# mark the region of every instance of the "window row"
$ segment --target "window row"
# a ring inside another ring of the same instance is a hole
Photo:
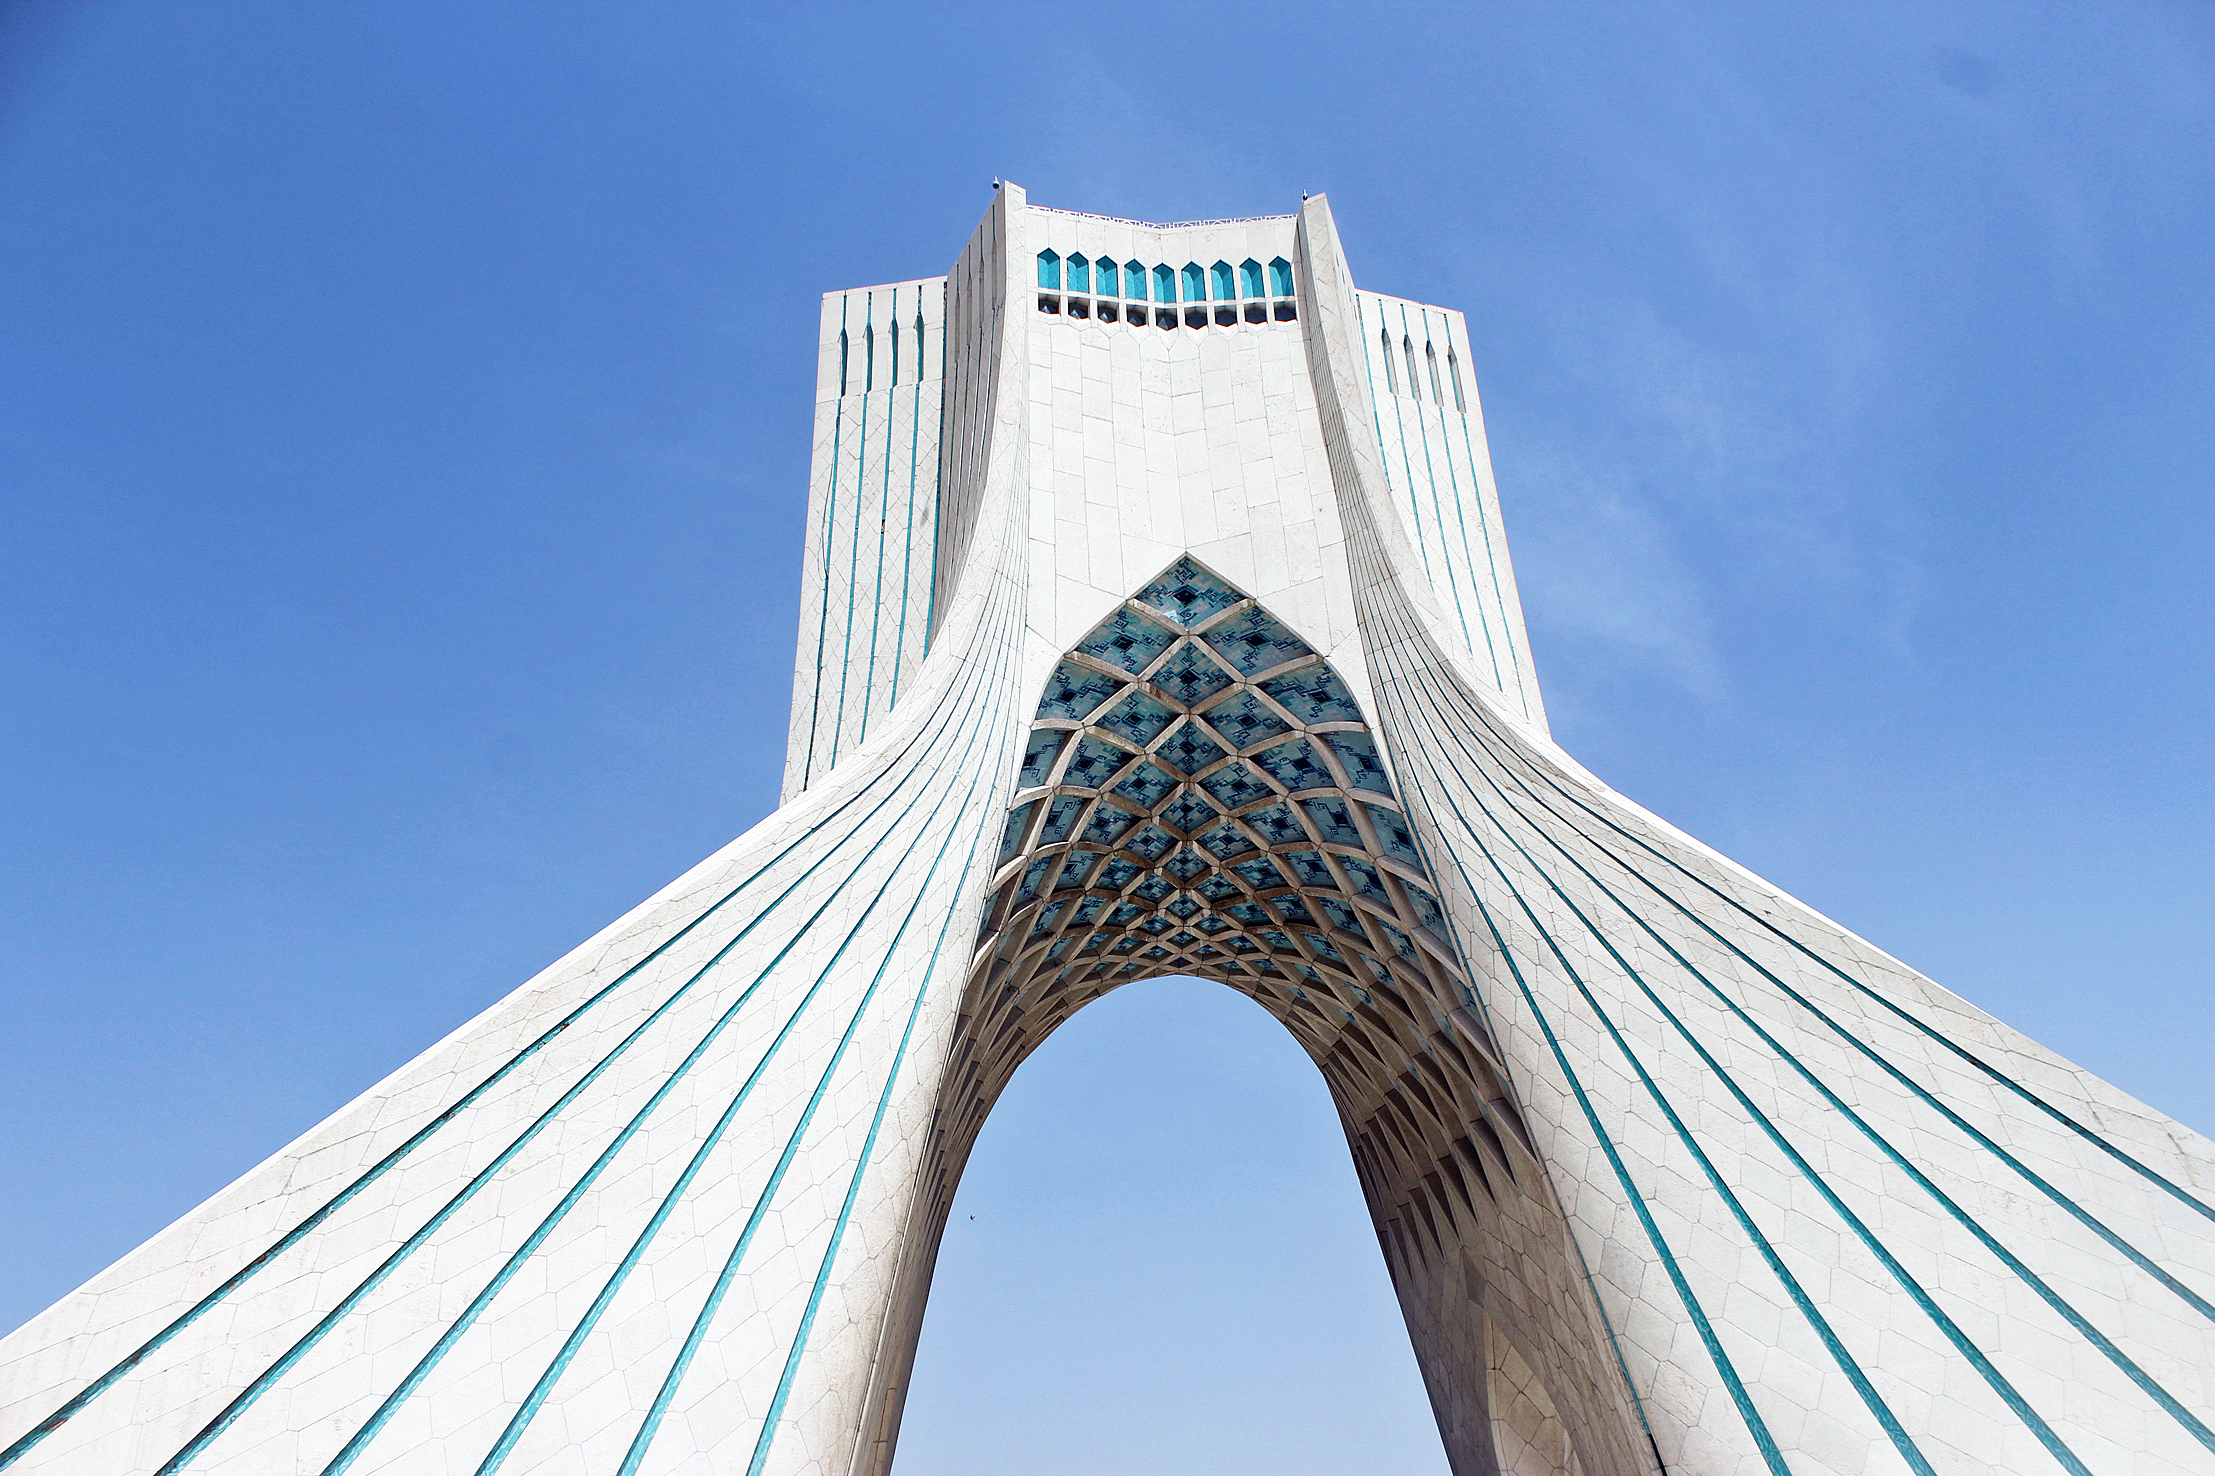
[[[1094,301],[1043,293],[1038,298],[1039,312],[1082,320],[1094,318],[1104,322],[1122,321],[1134,327],[1155,326],[1166,330],[1179,327],[1234,326],[1240,323],[1290,322],[1298,319],[1296,300],[1227,302],[1205,305],[1151,308],[1142,302],[1121,303],[1105,299]]]
[[[1393,394],[1404,393],[1418,400],[1425,398],[1423,391],[1424,377],[1419,375],[1416,351],[1410,337],[1403,334],[1396,352],[1388,331],[1380,326],[1378,342],[1387,388]],[[1439,357],[1434,345],[1427,341],[1422,350],[1427,367],[1427,378],[1431,402],[1444,409],[1446,393],[1442,385]],[[1465,414],[1467,407],[1456,354],[1450,345],[1445,358],[1444,383],[1450,384],[1453,408]],[[1405,364],[1405,390],[1395,360],[1396,354]]]
[[[1265,266],[1251,257],[1235,268],[1225,260],[1206,268],[1193,261],[1180,270],[1164,264],[1151,266],[1135,261],[1120,264],[1109,258],[1090,260],[1078,253],[1064,258],[1050,249],[1038,253],[1038,286],[1043,289],[1168,304],[1292,296],[1294,289],[1291,263],[1279,256]]]

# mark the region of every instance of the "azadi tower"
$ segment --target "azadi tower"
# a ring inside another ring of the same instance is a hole
[[[1460,314],[1356,288],[1323,198],[1283,216],[1162,226],[1039,207],[1004,186],[947,276],[831,293],[823,302],[800,651],[781,809],[0,1345],[0,1468],[41,1473],[883,1474],[889,1468],[937,1249],[967,1155],[1011,1072],[1069,1015],[1125,982],[1172,973],[1215,979],[1261,1004],[1305,1047],[1331,1090],[1455,1473],[2215,1473],[2215,1145],[2028,1040],[1607,788],[1551,741],[1512,576]]]

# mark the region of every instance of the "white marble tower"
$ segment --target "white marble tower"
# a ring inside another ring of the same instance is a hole
[[[0,1344],[0,1469],[29,1473],[882,1473],[888,1468],[939,1237],[975,1133],[1015,1067],[1062,1019],[1124,981],[1172,973],[1216,978],[1263,1004],[1309,1051],[1333,1093],[1456,1473],[2211,1473],[2215,1460],[2215,1146],[2019,1035],[1606,788],[1550,740],[1510,569],[1460,314],[1356,289],[1322,198],[1293,215],[1163,226],[1036,207],[1005,186],[948,276],[834,293],[824,300],[803,614],[783,807],[640,907]]]

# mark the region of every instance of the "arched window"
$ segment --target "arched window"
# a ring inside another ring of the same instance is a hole
[[[1391,345],[1386,330],[1380,326],[1380,352],[1386,375],[1388,391],[1397,394],[1398,388]]]
[[[1125,264],[1126,296],[1134,300],[1143,301],[1147,300],[1147,270],[1141,262],[1132,261]]]
[[[1438,361],[1434,346],[1427,341],[1426,350],[1429,376],[1433,392],[1434,402],[1443,408],[1443,394],[1440,382]]]
[[[1285,258],[1279,257],[1272,260],[1270,266],[1273,296],[1291,296],[1293,292],[1293,281],[1291,264]]]
[[[1207,300],[1206,277],[1204,269],[1198,263],[1188,263],[1183,269],[1183,296],[1185,302],[1203,302]]]
[[[1057,253],[1049,249],[1038,253],[1038,285],[1042,288],[1059,289],[1061,285],[1061,274],[1060,259]]]
[[[1072,292],[1090,292],[1088,260],[1081,254],[1072,254],[1067,259],[1067,280],[1068,290]]]
[[[1233,268],[1225,261],[1218,261],[1212,268],[1213,275],[1214,297],[1217,301],[1235,300],[1238,296]]]
[[[1177,301],[1176,274],[1170,266],[1164,264],[1154,267],[1153,272],[1155,287],[1155,301],[1163,303],[1173,303]]]
[[[1102,296],[1120,296],[1119,285],[1119,267],[1111,258],[1101,258],[1094,264],[1097,280],[1096,292]]]
[[[1420,399],[1420,388],[1417,376],[1416,363],[1410,339],[1403,334],[1402,347],[1406,362],[1408,394],[1412,397]]]
[[[1240,271],[1242,280],[1243,296],[1251,298],[1264,296],[1264,275],[1262,265],[1257,261],[1250,258],[1241,264]]]
[[[847,330],[842,327],[839,334],[840,356],[840,383],[839,392],[842,397],[848,392],[849,376],[850,343]]]

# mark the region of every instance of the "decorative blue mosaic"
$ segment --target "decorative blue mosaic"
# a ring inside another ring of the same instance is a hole
[[[1116,891],[1122,891],[1139,873],[1139,866],[1124,856],[1115,856],[1103,867],[1094,885]]]
[[[1252,690],[1241,690],[1202,713],[1208,723],[1237,749],[1244,749],[1290,731],[1290,726],[1260,700]]]
[[[1301,961],[1296,966],[1300,974],[1318,985],[1326,985],[1324,978],[1313,966]],[[1349,1013],[1348,1018],[1352,1018]]]
[[[1367,732],[1340,731],[1327,734],[1324,738],[1341,762],[1353,787],[1389,796],[1393,792],[1373,737]]]
[[[1242,673],[1249,676],[1292,660],[1314,654],[1311,648],[1257,605],[1238,613],[1207,632],[1204,638],[1212,648]]]
[[[1149,862],[1157,860],[1175,843],[1175,838],[1159,826],[1149,825],[1125,843],[1127,849]]]
[[[1392,904],[1375,867],[1365,859],[1341,855],[1339,859],[1356,893],[1389,908]]]
[[[1040,729],[1033,732],[1028,742],[1018,779],[1018,790],[1038,787],[1048,782],[1054,759],[1069,735],[1066,729]]]
[[[1260,766],[1281,785],[1294,792],[1335,787],[1337,781],[1305,738],[1296,737],[1255,754],[1252,761]]]
[[[1350,905],[1336,897],[1317,898],[1317,903],[1333,926],[1356,935],[1363,935],[1362,920]]]
[[[1226,820],[1200,837],[1200,842],[1217,858],[1226,860],[1257,849],[1252,842],[1234,825]]]
[[[1057,843],[1066,840],[1085,807],[1086,801],[1076,796],[1064,795],[1053,800],[1041,827],[1036,844],[1043,846]]]
[[[1360,709],[1343,683],[1326,663],[1317,663],[1263,682],[1260,688],[1305,724],[1361,721]]]
[[[1025,868],[1011,908],[1019,908],[1035,898],[1043,881],[1044,875],[1053,858],[1039,858]]]
[[[1141,931],[1153,935],[1158,935],[1166,931],[1174,924],[1168,919],[1157,914],[1148,917],[1138,925]]]
[[[1196,791],[1187,789],[1162,810],[1158,818],[1177,830],[1188,835],[1218,816],[1218,810]]]
[[[1012,809],[1007,820],[997,865],[1004,865],[1013,860],[1021,849],[1024,832],[1037,805],[1038,801],[1031,801]]]
[[[1246,821],[1272,847],[1307,843],[1309,837],[1287,802],[1280,802],[1244,817]]]
[[[1072,920],[1072,927],[1087,927],[1094,921],[1110,899],[1099,895],[1091,895],[1081,898]]]
[[[1105,921],[1106,926],[1113,928],[1127,927],[1141,915],[1143,910],[1133,902],[1125,901],[1118,904],[1108,915]]]
[[[1089,734],[1079,740],[1064,771],[1062,780],[1064,784],[1088,788],[1100,788],[1120,768],[1131,759],[1132,755],[1096,736]]]
[[[1279,870],[1265,857],[1255,857],[1236,863],[1231,869],[1257,889],[1279,888],[1289,885]]]
[[[1421,868],[1422,860],[1406,818],[1398,812],[1371,804],[1364,805],[1385,854],[1412,867]]]
[[[1074,852],[1065,857],[1064,864],[1055,884],[1055,891],[1076,889],[1083,886],[1085,877],[1099,860],[1099,853],[1089,852]]]
[[[1277,930],[1263,930],[1258,935],[1264,943],[1273,948],[1287,952],[1293,951],[1294,946],[1290,937],[1284,932]]]
[[[1204,934],[1212,938],[1230,929],[1231,925],[1222,917],[1210,914],[1194,925]]]
[[[1045,695],[1036,714],[1039,719],[1084,719],[1123,688],[1123,684],[1116,679],[1068,661],[1062,661],[1047,680]]]
[[[1188,847],[1171,859],[1165,868],[1178,882],[1188,882],[1197,874],[1208,869],[1207,862],[1199,853]]]
[[[1136,600],[1187,626],[1196,625],[1237,603],[1244,596],[1227,583],[1205,570],[1188,556],[1179,558],[1171,567],[1139,593]]]
[[[1158,902],[1176,889],[1165,877],[1155,874],[1150,876],[1134,890],[1134,895],[1150,902]]]
[[[1177,717],[1175,711],[1143,692],[1133,691],[1098,721],[1100,725],[1123,737],[1136,746],[1145,747]]]
[[[1180,948],[1187,948],[1199,941],[1196,935],[1188,931],[1181,930],[1167,938],[1168,942]]]
[[[1151,810],[1176,788],[1178,781],[1158,766],[1149,761],[1143,764],[1114,788],[1113,792]]]
[[[1364,843],[1345,802],[1332,796],[1301,801],[1320,840],[1328,844],[1364,848]]]
[[[1211,738],[1203,728],[1193,721],[1187,720],[1156,751],[1156,756],[1188,774],[1194,774],[1223,758],[1226,751]]]
[[[1211,901],[1220,902],[1227,898],[1237,897],[1243,895],[1237,885],[1228,878],[1218,874],[1211,875],[1202,881],[1196,890],[1204,897]]]
[[[1181,920],[1188,920],[1201,909],[1200,903],[1189,897],[1181,896],[1167,905],[1166,910]]]
[[[1153,683],[1187,706],[1194,706],[1232,684],[1233,679],[1194,642],[1187,641],[1152,678]]]
[[[1155,620],[1126,606],[1118,609],[1077,644],[1076,651],[1128,672],[1137,676],[1176,641],[1175,634]]]
[[[1158,962],[1171,957],[1170,951],[1157,945],[1146,950],[1143,956],[1147,959]]]
[[[1068,905],[1068,899],[1059,899],[1049,902],[1040,909],[1032,927],[1030,936],[1035,937],[1040,936],[1050,931]]]
[[[1329,941],[1318,933],[1303,932],[1300,936],[1315,954],[1330,961],[1344,963],[1343,957]]]
[[[1103,804],[1096,807],[1091,820],[1083,833],[1083,840],[1110,846],[1137,821],[1137,817],[1110,805]]]
[[[1381,928],[1394,949],[1399,955],[1411,961],[1419,961],[1419,956],[1416,946],[1407,934],[1389,924],[1377,919],[1370,919],[1375,927]]]
[[[1285,922],[1312,924],[1316,922],[1314,915],[1309,911],[1300,897],[1296,895],[1287,895],[1270,899],[1274,906]]]
[[[1063,956],[1069,952],[1076,939],[1065,936],[1047,950],[1045,957],[1046,962],[1051,963],[1059,961]]]
[[[1443,911],[1438,899],[1420,887],[1404,885],[1419,925],[1445,940],[1446,932]]]
[[[1281,858],[1293,867],[1298,885],[1311,889],[1320,888],[1339,891],[1338,881],[1319,853],[1311,850],[1283,852]]]
[[[1228,915],[1240,922],[1252,927],[1264,926],[1273,921],[1259,904],[1251,901],[1240,901],[1230,904],[1226,909]]]
[[[1202,780],[1202,787],[1228,812],[1274,795],[1274,791],[1243,763],[1233,763]]]

